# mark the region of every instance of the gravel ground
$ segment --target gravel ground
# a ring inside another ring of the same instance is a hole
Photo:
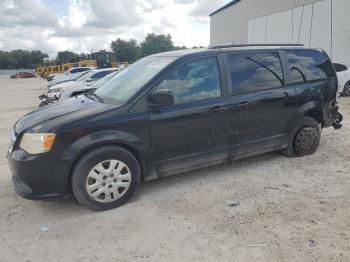
[[[350,123],[350,98],[340,98],[341,110],[345,118],[343,129],[337,130],[330,128],[323,130],[319,149],[314,155],[301,158],[287,158],[277,153],[270,153],[230,163],[173,176],[142,184],[135,197],[127,204],[119,208],[105,212],[93,212],[81,206],[74,200],[64,199],[37,201],[24,200],[15,194],[5,156],[12,126],[20,116],[35,108],[38,103],[37,96],[45,90],[46,81],[39,79],[12,80],[0,76],[0,152],[2,156],[0,160],[0,261],[170,261],[350,261]]]

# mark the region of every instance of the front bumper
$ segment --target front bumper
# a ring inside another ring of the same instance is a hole
[[[51,161],[45,154],[37,155],[30,155],[19,149],[12,152],[9,150],[7,157],[9,165],[12,175],[12,179],[17,193],[24,198],[29,199],[38,199],[58,197],[66,196],[70,194],[69,177],[69,168],[65,165]]]

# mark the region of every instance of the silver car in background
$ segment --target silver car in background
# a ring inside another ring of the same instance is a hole
[[[114,77],[114,76],[120,72],[120,70],[117,70],[107,75],[90,85],[89,84],[80,86],[75,86],[67,87],[63,88],[58,96],[58,102],[63,101],[72,97],[73,97],[97,90],[99,88],[104,84]]]
[[[58,84],[65,83],[63,82],[75,81],[82,76],[90,72],[92,70],[90,69],[85,71],[72,74],[67,75],[63,77],[61,77],[57,79],[50,81],[47,87],[49,88]]]

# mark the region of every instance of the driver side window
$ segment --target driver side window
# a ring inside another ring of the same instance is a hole
[[[214,56],[213,58],[208,58],[199,60],[182,65],[173,72],[158,86],[157,90],[168,90],[172,92],[176,104],[212,98],[221,96],[220,78],[217,60]]]

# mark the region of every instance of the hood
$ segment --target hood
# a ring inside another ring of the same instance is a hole
[[[103,112],[103,111],[112,109],[119,106],[101,103],[94,99],[89,97],[83,96],[79,96],[79,97],[66,100],[62,102],[53,104],[49,106],[41,108],[27,114],[18,120],[15,125],[15,132],[19,134],[27,130],[32,130],[38,132],[48,132],[54,129],[58,126],[63,124],[72,122],[85,117]]]
[[[85,82],[77,81],[75,82],[74,82],[68,85],[64,86],[62,86],[61,91],[64,92],[69,91],[73,91],[82,89],[89,87],[89,85],[85,85],[87,84]]]
[[[68,99],[72,97],[74,92],[84,92],[89,91],[95,89],[90,86],[84,85],[75,85],[77,86],[72,86],[63,88],[60,90],[61,91],[56,93],[60,94],[56,96],[60,98],[59,99],[58,101],[63,101]],[[54,93],[50,93],[48,94],[52,94]],[[79,95],[81,95],[80,93]]]
[[[61,77],[56,79],[56,78],[50,82],[49,81],[48,87],[51,87],[55,85],[59,85],[58,84],[70,81],[74,81],[74,77],[71,75],[63,77]]]
[[[62,83],[58,84],[57,84],[53,86],[49,87],[49,90],[59,89],[63,89],[72,87],[81,85],[82,84],[77,81],[69,81],[65,82]]]

